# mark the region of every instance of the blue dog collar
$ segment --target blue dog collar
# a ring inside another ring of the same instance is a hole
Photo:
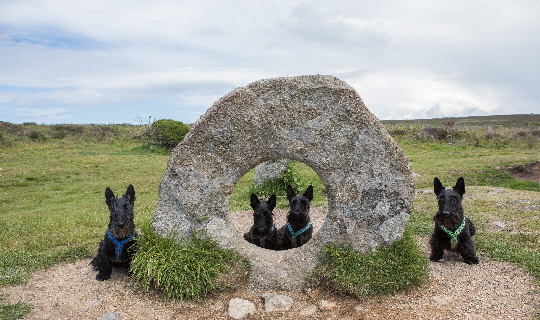
[[[108,238],[115,244],[115,256],[113,261],[116,262],[122,262],[121,257],[123,249],[123,247],[127,242],[131,240],[134,235],[134,234],[129,235],[125,240],[120,241],[111,234],[110,229],[107,233]]]
[[[311,221],[309,221],[307,225],[303,228],[295,232],[294,232],[290,223],[287,223],[287,227],[292,236],[292,244],[293,248],[296,248],[297,246],[297,242],[296,238],[310,228],[312,224],[311,225]]]

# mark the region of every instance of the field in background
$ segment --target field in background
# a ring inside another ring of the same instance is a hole
[[[150,144],[144,133],[148,126],[116,125],[38,125],[31,123],[20,126],[0,121],[0,285],[11,285],[23,283],[35,270],[48,267],[60,261],[69,261],[93,255],[108,223],[108,212],[104,199],[105,186],[111,187],[116,194],[123,194],[129,184],[134,184],[136,192],[136,223],[140,224],[150,219],[157,202],[159,184],[168,160],[167,150]],[[408,226],[416,236],[426,237],[430,234],[436,202],[431,192],[433,177],[437,176],[447,185],[453,184],[459,176],[464,176],[468,187],[464,204],[468,215],[477,223],[479,230],[477,238],[479,250],[494,258],[520,263],[540,280],[540,225],[539,221],[540,185],[536,182],[515,180],[511,169],[540,160],[540,115],[517,115],[401,121],[383,121],[384,125],[408,156],[418,179],[414,211]],[[231,196],[231,211],[249,209],[249,200],[242,201],[241,190]],[[245,187],[251,183],[253,172],[249,172],[239,183]],[[300,168],[305,175],[314,175],[309,168]],[[308,181],[317,181],[317,176],[309,176]],[[509,191],[496,191],[502,187]]]

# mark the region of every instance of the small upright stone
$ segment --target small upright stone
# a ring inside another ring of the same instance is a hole
[[[288,164],[290,160],[288,159],[276,159],[274,160],[270,160],[262,163],[257,166],[255,170],[254,178],[253,183],[255,188],[261,187],[265,183],[272,180],[277,178],[284,173],[287,168]]]

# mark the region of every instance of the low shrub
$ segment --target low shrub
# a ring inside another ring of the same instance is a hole
[[[189,132],[189,127],[182,122],[168,119],[155,121],[150,127],[148,134],[154,142],[163,146],[169,149],[174,148],[185,136]]]

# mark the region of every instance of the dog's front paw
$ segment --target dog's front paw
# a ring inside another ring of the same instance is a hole
[[[468,259],[464,260],[464,262],[470,265],[473,264],[479,264],[479,259],[476,257],[475,257]]]
[[[443,255],[438,255],[432,254],[429,259],[431,260],[429,261],[435,262],[439,262],[443,257]]]
[[[107,280],[110,279],[110,275],[106,275],[98,274],[96,276],[96,280],[101,281]]]

